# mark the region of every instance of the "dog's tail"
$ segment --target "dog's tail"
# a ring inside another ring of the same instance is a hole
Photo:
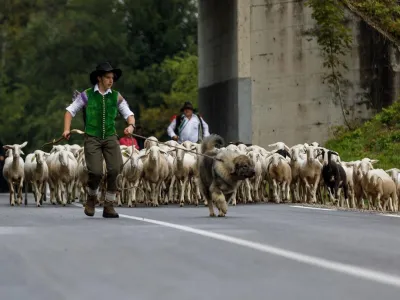
[[[215,148],[219,148],[224,146],[224,140],[221,136],[214,134],[204,138],[201,144],[201,153],[203,153],[203,154],[209,151],[211,151]]]

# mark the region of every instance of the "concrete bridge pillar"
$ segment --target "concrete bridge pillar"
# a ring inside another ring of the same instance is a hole
[[[250,16],[251,0],[199,0],[199,101],[199,108],[205,119],[209,124],[212,132],[220,134],[225,138],[226,142],[239,140],[246,143],[250,143],[252,139],[251,80],[250,75]]]

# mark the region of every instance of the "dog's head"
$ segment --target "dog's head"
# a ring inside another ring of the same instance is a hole
[[[240,179],[244,179],[253,177],[255,174],[255,167],[254,163],[250,158],[245,155],[239,155],[233,160],[234,166],[234,170],[232,174],[240,178]]]

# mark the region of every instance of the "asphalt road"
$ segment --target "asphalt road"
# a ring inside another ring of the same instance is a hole
[[[227,218],[208,218],[208,208],[202,207],[117,208],[122,218],[111,220],[101,218],[101,210],[92,218],[85,216],[81,207],[71,206],[65,207],[46,205],[36,208],[31,198],[28,207],[9,207],[7,194],[0,196],[0,299],[60,300],[65,299],[122,299],[154,300],[235,299],[261,300],[270,299],[336,299],[400,299],[400,218],[371,214],[348,212],[304,209],[287,205],[252,205],[229,207]]]

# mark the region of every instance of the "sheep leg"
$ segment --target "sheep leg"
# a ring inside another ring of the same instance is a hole
[[[185,191],[188,178],[186,177],[185,176],[183,180],[184,181],[180,180],[180,185],[181,189],[180,194],[180,207],[183,207],[184,205],[184,195]]]
[[[375,199],[375,208],[376,206],[378,210],[383,211],[383,209],[381,203],[381,196],[382,196],[378,191],[378,193]]]
[[[49,180],[50,196],[50,201],[54,206],[56,203],[56,188],[54,183],[50,178]]]
[[[74,188],[75,183],[74,181],[67,184],[67,193],[68,197],[67,199],[67,203],[70,204],[73,202],[74,202],[75,199],[73,195],[75,187]]]
[[[65,206],[66,206],[68,199],[67,201],[68,197],[68,194],[69,184],[65,184],[61,183],[61,197],[60,197],[62,205]]]
[[[189,204],[192,204],[192,197],[191,193],[192,191],[191,182],[187,182],[186,193],[187,191],[187,196]]]
[[[152,183],[152,203],[153,207],[158,207],[159,205],[158,201],[159,191],[161,186],[161,182],[157,183]]]
[[[21,179],[20,178],[18,183],[17,198],[17,204],[20,205],[22,204],[22,195],[23,183],[24,179],[22,178]]]
[[[35,200],[37,207],[40,207],[40,196],[38,184],[37,183],[35,179],[32,183],[32,186],[34,194],[36,199]]]
[[[273,198],[275,202],[275,203],[279,203],[279,199],[280,201],[278,194],[278,185],[276,179],[272,179],[273,193]]]
[[[249,202],[253,202],[253,200],[251,194],[251,188],[250,181],[247,177],[247,179],[245,179],[246,188],[245,189],[247,193],[247,201]]]
[[[302,201],[303,203],[307,203],[308,197],[310,190],[310,185],[308,183],[306,178],[303,178],[303,199]]]
[[[348,191],[350,196],[350,200],[351,206],[352,208],[356,208],[355,199],[355,197],[354,188],[350,186],[350,188],[348,188]]]
[[[124,177],[125,182],[123,183],[126,184],[128,189],[126,190],[125,191],[126,196],[128,197],[127,205],[130,209],[133,205],[132,202],[132,198],[133,194],[134,184],[131,183],[133,182],[127,181],[126,181]],[[122,207],[122,202],[121,205]]]
[[[14,185],[12,181],[12,179],[10,180],[8,180],[9,189],[10,193],[10,204],[11,206],[15,206],[15,194]]]
[[[198,206],[199,202],[200,198],[201,200],[201,195],[199,185],[199,178],[197,177],[195,177],[194,182],[196,198],[195,206]]]
[[[24,191],[25,195],[24,204],[27,205],[28,201],[28,183],[26,180],[25,185],[25,187]]]
[[[137,205],[137,194],[139,186],[140,181],[141,180],[137,179],[136,180],[134,183],[134,187],[132,191],[132,198],[133,206],[136,207]]]
[[[285,191],[284,200],[288,202],[289,202],[290,192],[290,186],[289,182],[284,181],[286,182],[284,182],[285,186]]]
[[[310,202],[314,204],[315,203],[317,203],[316,194],[317,189],[319,185],[318,182],[319,184],[319,177],[317,177],[317,178],[312,186],[311,191],[311,200]]]
[[[348,198],[349,194],[349,190],[347,184],[344,184],[343,186],[343,190],[344,198],[346,202],[346,207],[349,208],[350,208],[349,204],[349,200]]]
[[[169,200],[173,201],[174,197],[174,187],[176,179],[175,176],[172,176],[169,189]],[[168,202],[167,200],[165,204],[168,204]]]
[[[42,181],[41,184],[41,198],[39,204],[42,205],[43,205],[43,201],[46,201],[46,183],[47,185],[46,181]]]
[[[122,206],[122,197],[126,194],[121,192],[124,191],[130,191],[128,190],[121,190],[120,193],[118,193],[116,197],[117,201],[117,206],[120,207]],[[123,187],[124,189],[127,184],[129,187],[129,183],[127,183],[127,181],[126,177],[123,177],[121,181],[122,181],[121,184],[122,189]],[[129,205],[130,197],[129,199],[128,197],[128,207],[132,207],[130,206]]]
[[[392,197],[389,197],[385,199],[384,206],[384,210],[386,211],[388,206],[389,206],[389,210],[393,212],[394,211],[393,208],[393,204]]]
[[[261,177],[259,176],[258,175],[254,182],[254,198],[256,202],[259,202],[261,199],[259,192],[259,184],[260,186]]]

